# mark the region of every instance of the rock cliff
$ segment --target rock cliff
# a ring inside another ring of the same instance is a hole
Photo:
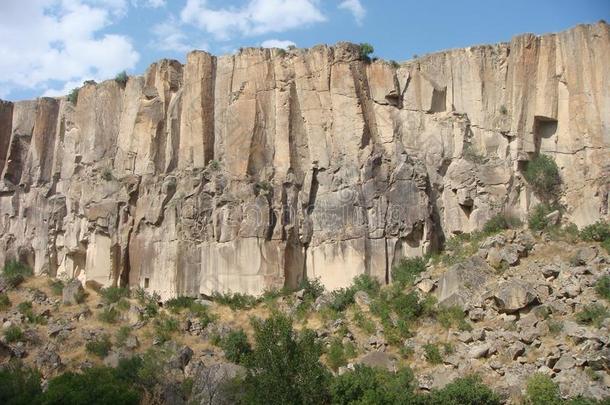
[[[609,217],[610,165],[610,26],[603,23],[582,25],[558,34],[517,36],[509,43],[460,49],[432,54],[401,64],[361,61],[358,46],[344,43],[296,50],[244,49],[237,54],[218,57],[197,50],[189,54],[185,65],[168,59],[152,64],[143,76],[130,77],[125,87],[113,80],[81,87],[76,105],[64,98],[42,98],[32,101],[0,102],[0,263],[15,258],[28,262],[38,274],[97,281],[104,285],[127,284],[157,291],[165,298],[180,294],[207,294],[217,290],[258,294],[268,288],[296,285],[303,276],[318,277],[330,289],[348,285],[354,276],[365,272],[387,282],[391,265],[402,257],[425,253],[453,234],[477,230],[494,214],[505,211],[523,219],[539,201],[521,175],[529,160],[541,152],[555,158],[562,176],[561,202],[567,220],[581,226]]]

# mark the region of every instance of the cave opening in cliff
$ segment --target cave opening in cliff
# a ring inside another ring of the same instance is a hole
[[[535,154],[538,155],[543,148],[544,144],[555,137],[557,130],[558,125],[558,121],[552,118],[541,116],[534,116],[534,130]]]

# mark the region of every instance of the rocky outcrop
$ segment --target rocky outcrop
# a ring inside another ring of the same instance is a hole
[[[0,194],[0,262],[15,258],[30,263],[36,272],[108,285],[127,284],[157,291],[164,298],[180,294],[208,294],[215,290],[254,293],[282,285],[295,286],[303,276],[318,277],[330,289],[347,285],[355,275],[366,273],[387,281],[389,268],[402,257],[421,254],[452,234],[477,230],[494,214],[504,210],[522,218],[539,201],[522,178],[521,171],[538,152],[552,155],[559,165],[563,182],[561,199],[568,219],[580,226],[608,216],[610,125],[610,27],[603,22],[539,37],[528,34],[499,45],[471,47],[428,55],[395,67],[383,61],[367,63],[359,59],[359,47],[345,43],[302,50],[246,49],[235,55],[217,57],[198,51],[189,54],[185,65],[167,59],[152,65],[142,77],[130,77],[125,87],[114,81],[82,86],[76,106],[61,97],[0,104],[0,163],[3,167]]]

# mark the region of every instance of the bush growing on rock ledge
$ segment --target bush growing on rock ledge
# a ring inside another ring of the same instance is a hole
[[[16,288],[29,277],[33,275],[32,269],[28,266],[20,262],[14,261],[10,261],[6,263],[2,271],[2,276],[5,280],[8,285],[12,288]]]
[[[371,44],[367,43],[361,43],[359,44],[360,48],[360,55],[361,59],[367,62],[371,62],[371,56],[374,52],[374,48]]]
[[[524,173],[524,177],[538,195],[548,200],[555,200],[557,196],[556,194],[561,181],[558,168],[553,158],[545,155],[540,155],[528,162],[527,167]]]

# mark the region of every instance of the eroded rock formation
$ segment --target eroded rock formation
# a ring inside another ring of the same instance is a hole
[[[246,49],[235,55],[217,57],[198,51],[188,54],[186,65],[166,59],[152,65],[142,77],[131,77],[124,88],[114,80],[81,87],[76,106],[64,98],[0,103],[0,161],[2,184],[0,191],[0,263],[15,257],[30,263],[38,273],[93,280],[104,285],[116,283],[142,286],[167,297],[179,294],[207,294],[215,290],[254,293],[284,285],[294,286],[303,276],[319,277],[329,289],[348,285],[355,275],[366,273],[387,281],[390,266],[404,256],[421,254],[455,233],[475,231],[500,210],[524,218],[538,200],[522,178],[522,169],[538,152],[553,156],[561,169],[563,203],[567,219],[581,226],[608,217],[610,178],[610,25],[581,25],[560,34],[517,36],[509,43],[454,50],[428,55],[396,67],[384,61],[362,62],[357,46],[343,43],[302,50]]]

